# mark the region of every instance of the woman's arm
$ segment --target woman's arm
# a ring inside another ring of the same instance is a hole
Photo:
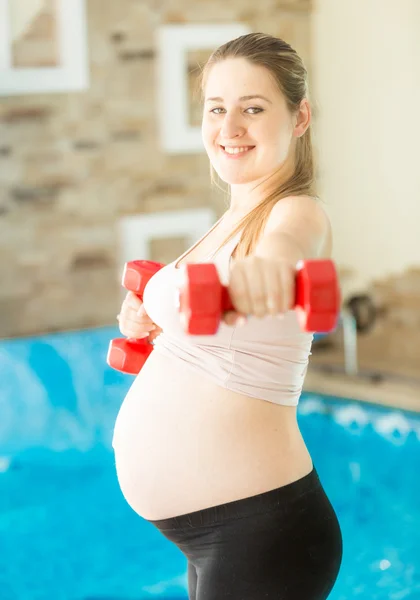
[[[309,197],[290,197],[281,200],[274,206],[267,221],[262,237],[258,242],[254,253],[244,258],[235,260],[230,272],[229,291],[235,311],[227,312],[224,319],[227,324],[234,324],[240,316],[252,315],[259,316],[283,314],[294,306],[295,294],[295,282],[296,268],[299,261],[305,259],[329,258],[331,253],[331,226],[326,214],[315,200]]]

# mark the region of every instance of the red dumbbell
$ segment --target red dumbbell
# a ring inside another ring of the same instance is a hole
[[[301,261],[297,264],[296,279],[296,291],[294,305],[301,328],[305,331],[324,333],[330,332],[336,327],[340,309],[340,293],[337,274],[334,264],[331,260],[316,259]],[[179,289],[179,309],[184,329],[186,333],[198,335],[210,335],[217,332],[223,313],[235,309],[231,301],[227,287],[221,284],[215,265],[210,263],[202,264],[188,264],[183,267],[184,279]]]
[[[153,349],[153,345],[148,341],[148,337],[140,339],[118,338],[111,340],[108,351],[107,358],[108,365],[115,369],[128,374],[136,374],[140,371]],[[132,261],[125,264],[122,279],[122,285],[129,291],[134,292],[143,302],[143,295],[145,287],[152,276],[165,266],[165,264],[144,260]]]

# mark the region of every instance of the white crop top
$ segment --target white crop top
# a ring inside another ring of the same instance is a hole
[[[182,255],[159,271],[149,280],[143,295],[144,308],[149,316],[163,331],[154,341],[154,351],[181,361],[190,368],[221,386],[232,391],[283,405],[294,406],[298,403],[307,369],[313,335],[300,329],[295,311],[288,311],[283,319],[276,317],[259,318],[250,316],[245,324],[240,326],[228,326],[222,321],[216,334],[202,336],[185,334],[182,327],[176,300],[181,271],[175,265],[207,236],[208,232]],[[215,254],[209,256],[199,262],[213,262],[216,266],[222,284],[227,286],[229,279],[229,269],[231,256],[240,238],[240,232]]]

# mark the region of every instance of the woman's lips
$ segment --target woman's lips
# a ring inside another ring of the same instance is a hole
[[[251,146],[247,147],[248,146],[243,146],[243,148],[248,148],[247,150],[239,152],[232,154],[228,152],[226,152],[225,148],[221,144],[220,147],[222,151],[224,156],[230,159],[238,159],[247,155],[255,148],[255,146]]]

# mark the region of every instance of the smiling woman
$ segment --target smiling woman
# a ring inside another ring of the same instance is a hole
[[[294,77],[275,61],[267,68],[269,63],[242,56],[233,49],[226,51],[226,45],[214,53],[203,70],[202,87],[204,102],[202,125],[203,142],[214,170],[222,180],[230,185],[231,206],[230,211],[240,217],[240,222],[231,235],[244,228],[241,243],[237,250],[237,255],[245,255],[253,249],[272,208],[282,197],[300,195],[315,196],[314,169],[310,127],[311,111],[306,83],[306,71],[303,63],[299,65],[301,77]],[[241,158],[235,165],[228,158]],[[287,44],[282,50],[287,55]]]
[[[296,52],[283,40],[259,33],[241,36],[214,51],[203,70],[202,89],[205,102],[202,117],[202,138],[212,167],[230,188],[230,207],[221,218],[192,248],[153,275],[144,290],[143,303],[128,294],[120,311],[120,331],[128,337],[145,337],[158,326],[153,349],[126,397],[117,418],[113,439],[118,477],[123,494],[133,509],[153,524],[187,556],[190,600],[275,600],[325,600],[336,581],[342,558],[341,532],[337,517],[320,481],[297,422],[297,408],[307,368],[313,334],[301,329],[292,302],[295,296],[296,264],[302,259],[330,258],[331,238],[329,220],[314,197],[314,177],[310,131],[311,111],[307,97],[306,70]],[[235,310],[225,313],[216,334],[191,336],[183,331],[174,298],[180,269],[187,263],[214,261],[222,283],[226,284]],[[248,317],[241,326],[238,317],[242,314]]]
[[[256,194],[252,194],[252,188],[256,187],[265,179],[275,176],[284,165],[288,155],[292,156],[289,150],[294,132],[293,118],[288,109],[285,98],[265,67],[253,64],[244,58],[229,58],[215,64],[211,69],[205,81],[205,108],[203,112],[202,132],[205,148],[214,167],[220,178],[231,186],[231,209],[243,215],[249,212],[261,199],[261,190]],[[232,171],[227,162],[222,160],[226,153],[220,153],[220,148],[247,148],[248,152],[241,154],[241,158],[249,159],[246,164],[242,163]],[[238,90],[249,92],[238,96]],[[251,157],[250,148],[255,149]],[[218,93],[223,89],[223,95]]]

